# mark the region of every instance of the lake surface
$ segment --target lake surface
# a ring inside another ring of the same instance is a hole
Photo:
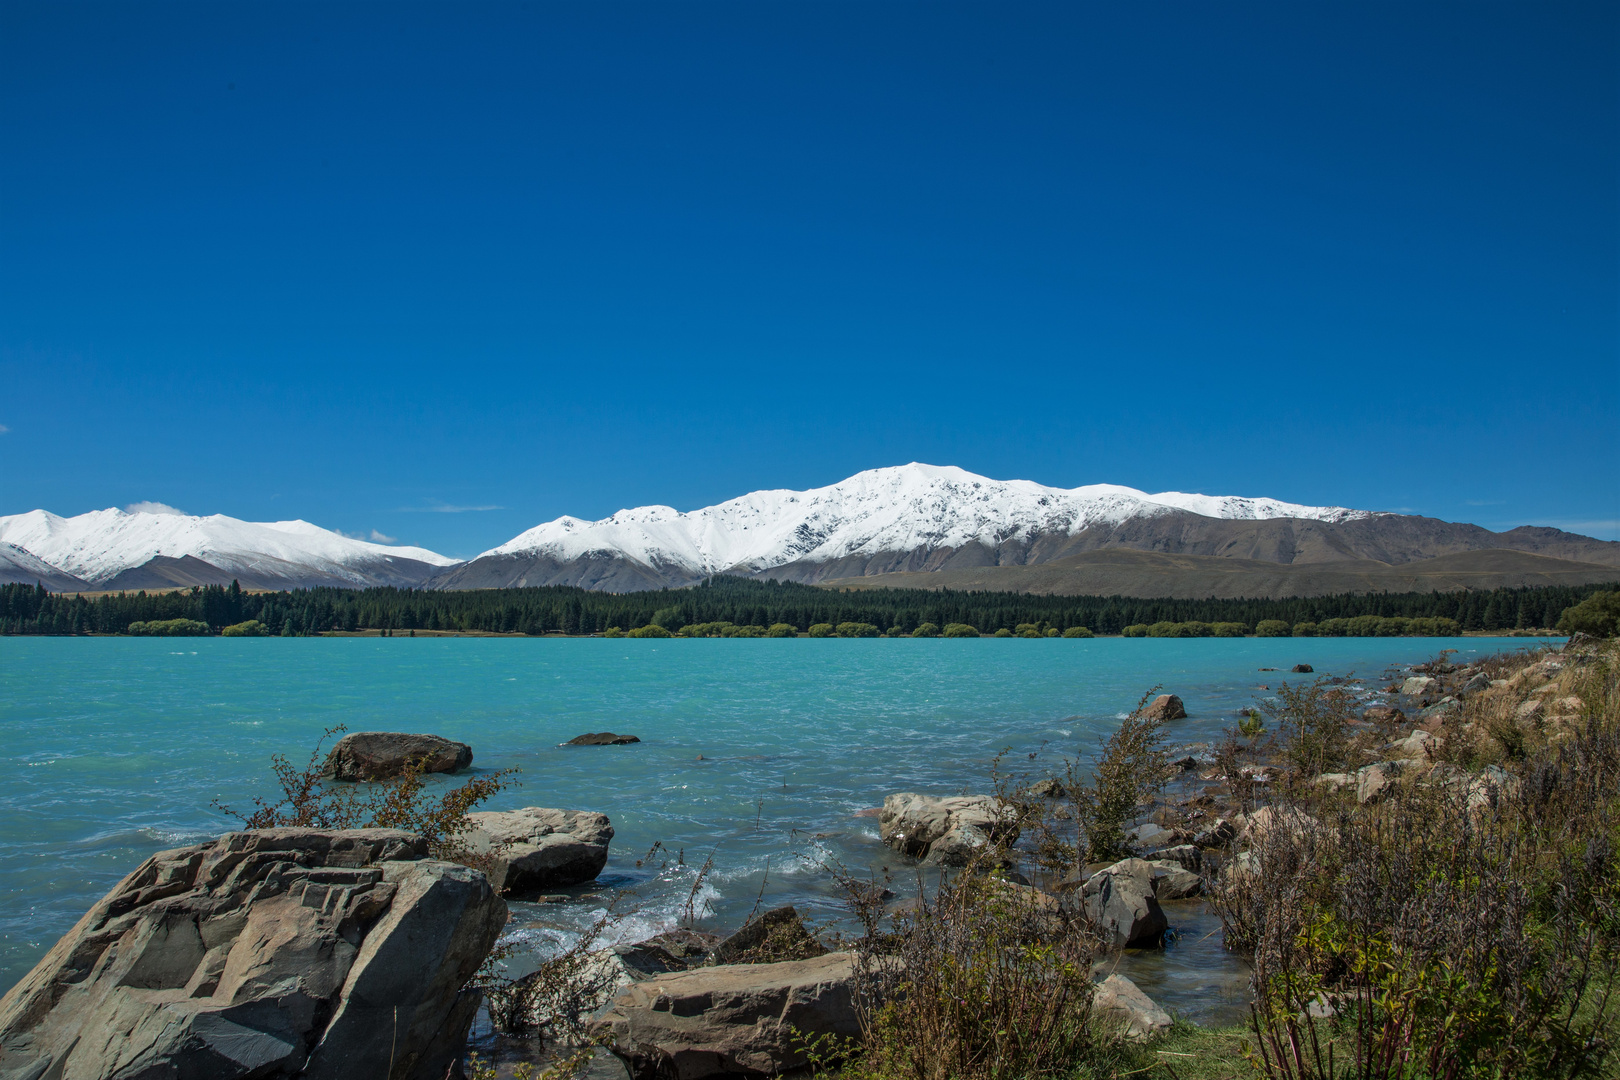
[[[14,984],[99,897],[150,853],[224,832],[235,823],[210,805],[272,795],[268,761],[277,752],[303,763],[326,727],[433,732],[474,746],[474,769],[520,768],[522,784],[485,807],[547,806],[605,811],[617,830],[607,871],[587,893],[635,892],[617,905],[626,941],[670,925],[692,894],[693,866],[712,856],[714,868],[695,896],[717,932],[734,928],[756,904],[792,903],[814,921],[837,921],[843,910],[822,866],[831,858],[858,870],[885,865],[911,881],[906,861],[879,844],[875,818],[855,816],[897,790],[947,794],[984,790],[991,759],[1004,747],[1021,768],[1083,754],[1154,684],[1181,695],[1191,716],[1171,726],[1177,742],[1210,741],[1237,713],[1302,661],[1323,675],[1380,676],[1453,647],[1465,658],[1533,646],[1533,639],[699,639],[284,639],[0,638],[0,736],[7,778],[0,788],[0,992]],[[1192,1019],[1221,1020],[1241,1015],[1242,967],[1220,949],[1218,925],[1196,905],[1178,905],[1170,917],[1180,933],[1165,951],[1127,956],[1120,964],[1152,996]],[[542,951],[564,941],[604,906],[589,896],[569,904],[515,905],[511,933]],[[642,743],[623,747],[560,747],[571,736],[601,729],[640,736]],[[685,867],[662,855],[636,865],[655,843],[685,856]]]

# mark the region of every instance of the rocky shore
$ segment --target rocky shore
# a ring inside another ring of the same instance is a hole
[[[872,1008],[873,965],[898,963],[870,930],[863,939],[815,933],[792,907],[766,910],[725,938],[687,925],[632,944],[596,947],[589,938],[515,982],[494,976],[486,962],[508,923],[507,900],[534,900],[595,879],[606,866],[614,829],[605,813],[530,807],[469,814],[462,840],[480,868],[434,859],[420,835],[384,829],[251,829],[152,856],[105,896],[0,1003],[0,1078],[384,1076],[394,1080],[435,1080],[464,1073],[468,1028],[482,1004],[498,1029],[556,1048],[584,1047],[580,1067],[597,1080],[778,1074],[808,1065],[814,1047],[863,1037],[862,1010]],[[1560,651],[1452,665],[1444,656],[1379,686],[1322,676],[1309,692],[1355,702],[1344,731],[1354,767],[1310,772],[1256,721],[1247,735],[1177,749],[1158,800],[1137,807],[1126,836],[1129,856],[1026,877],[1017,853],[1031,850],[1029,805],[1044,804],[1058,820],[1074,777],[1035,779],[986,796],[891,792],[877,813],[880,838],[902,865],[928,869],[941,883],[985,878],[1018,910],[1069,935],[1079,926],[1095,959],[1090,1015],[1123,1040],[1152,1040],[1172,1028],[1171,1016],[1106,961],[1111,952],[1160,948],[1172,923],[1165,907],[1219,894],[1252,873],[1268,835],[1309,832],[1318,821],[1276,793],[1307,791],[1370,808],[1414,786],[1446,790],[1481,812],[1517,780],[1511,769],[1464,752],[1487,727],[1498,741],[1522,737],[1550,745],[1575,736],[1584,707],[1575,680],[1596,646],[1577,639]],[[325,766],[332,778],[376,779],[402,758],[430,758],[446,772],[467,766],[472,748],[434,737],[364,733],[340,741]],[[877,895],[889,937],[907,934],[918,900]],[[1163,724],[1188,715],[1180,697],[1163,694],[1142,711]]]

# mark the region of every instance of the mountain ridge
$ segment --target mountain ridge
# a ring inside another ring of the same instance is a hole
[[[663,505],[630,508],[595,522],[566,516],[538,525],[464,563],[425,549],[365,542],[300,520],[256,523],[219,515],[200,517],[138,507],[62,517],[40,510],[0,518],[0,581],[39,582],[56,591],[162,589],[239,581],[245,588],[265,590],[318,586],[477,589],[560,584],[617,593],[691,585],[718,573],[814,584],[951,575],[933,580],[1018,581],[1031,590],[1073,580],[1113,580],[1178,596],[1194,582],[1252,581],[1257,588],[1316,588],[1312,581],[1430,581],[1458,587],[1598,579],[1620,565],[1620,545],[1540,526],[1495,533],[1475,525],[1413,515],[1291,503],[1269,498],[1143,491],[1106,483],[1062,490],[1022,480],[998,481],[954,467],[914,463],[865,471],[822,488],[762,490],[685,513]],[[1191,563],[1136,561],[1128,572],[1093,555],[1111,550],[1191,558]],[[1526,559],[1474,560],[1468,567],[1433,560],[1480,551],[1518,552]]]

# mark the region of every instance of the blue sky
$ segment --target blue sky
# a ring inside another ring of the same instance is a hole
[[[1620,537],[1620,123],[1620,10],[1611,4],[322,3],[87,4],[7,2],[0,25],[0,514],[44,507],[65,514],[145,500],[259,520],[295,517],[469,556],[543,520],[654,502],[690,509],[761,487],[816,487],[869,467],[919,460],[1063,486],[1098,482],[1417,512],[1500,527],[1536,522]]]

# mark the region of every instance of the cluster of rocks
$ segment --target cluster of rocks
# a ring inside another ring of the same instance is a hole
[[[111,891],[0,1002],[0,1076],[19,1078],[205,1077],[215,1080],[236,1078],[385,1076],[392,1080],[440,1080],[459,1058],[480,994],[465,988],[507,922],[507,906],[481,872],[431,858],[420,836],[392,830],[271,829],[230,833],[212,842],[155,854]]]

